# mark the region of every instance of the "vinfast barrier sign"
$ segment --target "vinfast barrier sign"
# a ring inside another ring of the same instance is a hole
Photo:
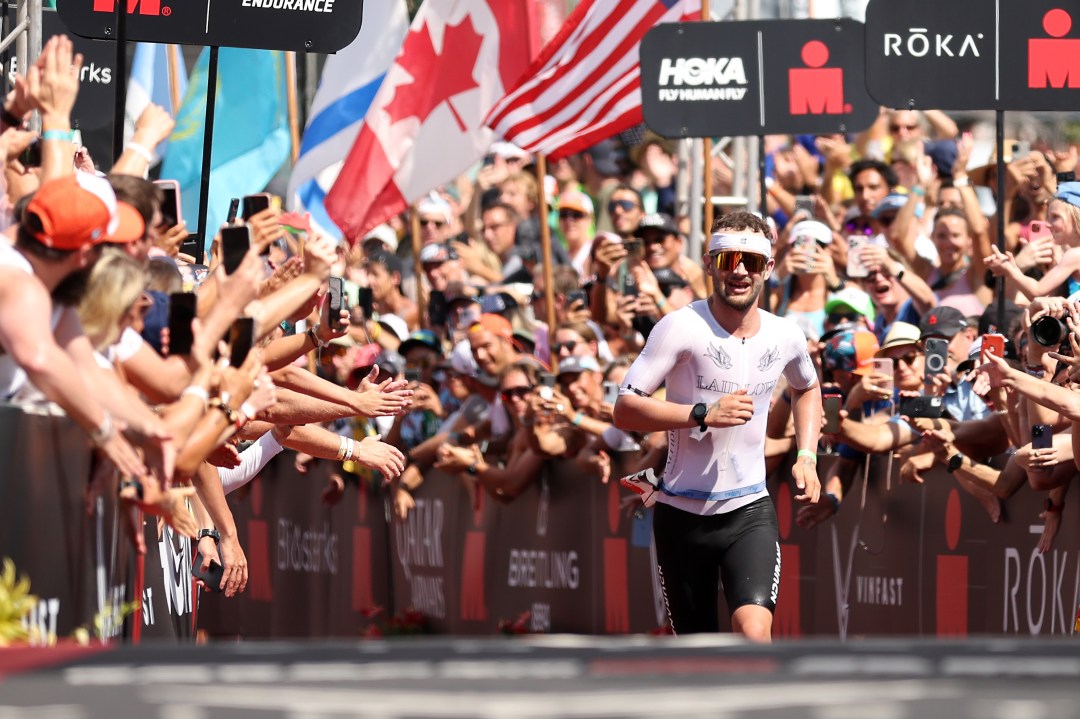
[[[935,108],[947,110],[1007,110],[1074,111],[1080,102],[1080,6],[1056,0],[906,0],[902,3],[885,0],[870,0],[866,16],[866,62],[867,84],[870,94],[883,105],[900,108]]]
[[[117,5],[121,4],[126,12],[124,34],[125,40],[136,41],[307,52],[334,53],[355,40],[361,26],[363,3],[359,0],[56,0],[62,22],[75,34],[93,39],[117,39]]]
[[[658,25],[646,35],[641,44],[641,79],[643,114],[648,127],[666,137],[701,137],[725,135],[816,134],[859,131],[874,123],[879,108],[866,91],[864,75],[863,26],[858,21],[844,19],[682,23]]]

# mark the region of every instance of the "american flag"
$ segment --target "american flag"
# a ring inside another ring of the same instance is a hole
[[[542,51],[516,86],[494,105],[485,122],[497,134],[527,150],[557,156],[572,154],[642,122],[639,51],[641,40],[649,29],[660,23],[699,20],[701,16],[701,0],[585,0],[573,11],[560,32]]]

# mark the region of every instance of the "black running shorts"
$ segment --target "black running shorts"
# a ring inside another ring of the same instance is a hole
[[[655,505],[653,527],[660,578],[673,630],[678,634],[719,632],[719,584],[721,580],[729,613],[748,603],[775,610],[780,574],[780,561],[776,513],[770,497],[764,498],[731,512],[706,516],[689,513],[664,504]]]

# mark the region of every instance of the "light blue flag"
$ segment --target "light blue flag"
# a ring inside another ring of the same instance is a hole
[[[162,107],[171,114],[176,115],[179,109],[172,106],[172,98],[169,75],[169,45],[141,42],[136,44],[127,91],[125,111],[125,141],[130,141],[133,134],[135,122],[148,105],[152,103]],[[177,92],[181,99],[185,96],[187,85],[187,74],[181,52],[175,52]],[[168,145],[167,141],[158,145],[157,152],[159,157],[164,157]]]
[[[340,240],[342,234],[323,208],[325,195],[333,185],[359,131],[370,104],[399,51],[410,26],[405,0],[384,0],[365,5],[364,21],[356,40],[336,54],[328,57],[303,136],[300,153],[289,180],[287,198],[289,209],[311,213],[313,223],[319,230]]]
[[[290,149],[284,56],[282,52],[228,48],[221,48],[220,52],[206,230],[203,239],[207,252],[214,236],[226,219],[231,198],[261,192],[288,158]],[[195,65],[162,168],[161,178],[177,180],[180,184],[185,222],[193,233],[197,227],[202,165],[203,130],[205,120],[209,50],[205,48]]]

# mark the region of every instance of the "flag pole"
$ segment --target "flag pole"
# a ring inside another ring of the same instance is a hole
[[[422,248],[420,235],[421,227],[417,205],[414,203],[410,209],[410,220],[414,275],[416,279],[416,299],[421,328],[427,328],[429,324],[426,309],[427,301],[423,282],[424,278],[423,265],[421,259],[421,252]]]
[[[703,144],[704,162],[703,166],[704,224],[704,235],[706,248],[712,231],[714,209],[712,204],[713,186],[712,161],[712,137],[704,137]],[[711,21],[710,5],[709,0],[702,0],[701,5],[702,13],[701,22],[707,22]]]
[[[290,51],[285,53],[286,79],[286,86],[291,144],[291,162],[295,165],[299,156],[301,139],[299,125],[299,114],[297,102],[296,79],[296,52]]]
[[[174,44],[168,44],[166,57],[167,61],[171,107],[171,113],[175,119],[179,111],[182,103],[182,98],[180,94],[179,59],[179,47]]]
[[[543,258],[544,288],[546,311],[546,319],[548,327],[549,348],[556,331],[551,240],[550,226],[548,220],[548,206],[545,185],[547,170],[546,155],[537,153],[536,169],[539,191],[539,206],[542,254]],[[550,352],[550,362],[552,373],[558,373],[556,353]]]
[[[196,259],[201,264],[205,255],[207,244],[207,236],[212,237],[216,230],[207,227],[207,214],[212,166],[212,149],[214,128],[215,108],[218,76],[219,46],[210,46],[207,79],[207,91],[204,130],[199,209],[198,219],[199,223],[198,244]]]

